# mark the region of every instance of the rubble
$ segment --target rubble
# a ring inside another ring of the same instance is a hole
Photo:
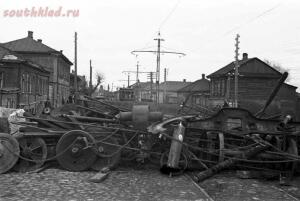
[[[275,91],[267,102],[261,113],[255,116],[245,109],[237,108],[223,108],[207,117],[200,114],[164,118],[161,112],[153,111],[146,105],[134,105],[131,111],[126,108],[116,106],[108,102],[96,100],[90,97],[85,97],[79,100],[77,104],[67,104],[60,108],[55,109],[46,114],[34,116],[27,112],[17,117],[23,121],[12,122],[20,127],[19,132],[12,135],[13,140],[6,138],[5,143],[1,147],[1,154],[6,154],[11,160],[10,164],[2,163],[1,167],[5,166],[10,168],[2,168],[1,173],[6,172],[14,166],[14,170],[22,172],[31,172],[40,169],[46,162],[56,160],[65,169],[71,171],[81,171],[89,169],[100,171],[105,167],[113,169],[126,160],[135,160],[141,164],[149,161],[162,167],[169,173],[175,171],[182,173],[185,169],[196,170],[200,173],[195,174],[195,180],[201,181],[224,169],[235,168],[248,170],[260,168],[264,170],[279,172],[282,178],[292,178],[299,160],[298,151],[298,139],[300,128],[300,123],[295,122],[288,116],[281,121],[259,118],[275,95]],[[104,173],[100,178],[108,176]],[[179,129],[180,125],[185,129]]]

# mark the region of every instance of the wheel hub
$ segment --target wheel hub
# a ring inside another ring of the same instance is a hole
[[[77,146],[72,147],[72,150],[71,150],[73,154],[75,154],[79,152],[79,147]]]
[[[4,148],[3,144],[2,146],[2,141],[0,141],[0,158],[3,156]]]
[[[104,147],[103,146],[99,146],[98,149],[99,154],[100,153],[104,152]]]

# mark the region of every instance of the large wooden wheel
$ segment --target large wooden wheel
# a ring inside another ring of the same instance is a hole
[[[290,138],[289,140],[288,138],[288,142],[287,153],[288,153],[295,156],[298,156],[298,150],[297,143],[295,139]],[[288,165],[290,165],[291,176],[293,176],[294,175],[297,168],[297,160],[296,162],[292,162]]]
[[[0,133],[0,174],[9,171],[16,163],[19,157],[18,156],[20,152],[18,141],[12,136],[9,134],[4,133]]]
[[[20,150],[20,155],[25,158],[27,159],[25,159],[20,158],[18,162],[14,167],[14,171],[15,170],[19,172],[27,172],[35,170],[41,167],[44,163],[47,157],[47,146],[45,142],[42,138],[34,137],[27,138],[23,137],[18,139]],[[30,160],[25,160],[28,159]]]
[[[96,147],[94,147],[98,150],[96,151],[97,155],[98,155],[96,160],[91,167],[94,170],[99,171],[104,168],[107,167],[111,169],[115,168],[119,162],[120,161],[121,153],[118,146],[113,146],[119,144],[116,138],[111,137],[109,138],[99,142],[98,144],[96,141]]]
[[[82,171],[90,168],[95,161],[97,156],[93,149],[90,145],[95,143],[95,139],[88,133],[81,130],[74,130],[66,133],[60,138],[56,146],[56,151],[57,159],[60,165],[64,168],[71,171]]]
[[[224,137],[223,133],[217,132],[206,132],[201,135],[201,136],[199,140],[198,147],[203,149],[203,151],[199,150],[196,155],[197,155],[199,159],[202,159],[204,163],[205,163],[209,166],[215,164],[214,162],[220,162],[224,160],[224,151],[223,153],[224,147]]]

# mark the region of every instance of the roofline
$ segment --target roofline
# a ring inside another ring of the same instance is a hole
[[[30,51],[15,51],[16,53],[20,53],[25,54],[23,53],[28,54],[43,54],[47,55],[58,54],[58,56],[61,56],[68,64],[73,65],[73,64],[64,54],[59,51],[50,51],[46,52]]]
[[[51,74],[49,73],[52,73],[43,67],[37,64],[33,63],[30,62],[32,61],[22,60],[18,59],[18,60],[0,59],[0,62],[5,63],[19,63],[24,64],[39,70],[43,72]],[[38,67],[34,65],[38,65],[40,67]]]
[[[254,58],[251,58],[241,64],[240,63],[240,67],[244,65],[253,60],[257,60],[263,63],[268,66],[274,71],[277,73],[279,73],[281,75],[283,74],[265,62],[260,59],[256,57],[252,57]],[[231,63],[235,63],[234,62],[230,62],[230,63],[224,66],[213,73],[209,74],[207,77],[207,78],[211,78],[222,77],[228,73],[231,71],[234,71],[233,70],[232,68],[230,71],[226,72],[226,74],[214,75],[213,74],[219,70],[231,64]],[[242,61],[241,59],[240,61]]]

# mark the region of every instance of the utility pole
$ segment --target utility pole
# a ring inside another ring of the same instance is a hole
[[[157,54],[156,63],[157,63],[156,70],[156,104],[160,103],[159,102],[159,91],[160,73],[160,58],[161,54],[176,54],[181,56],[185,56],[185,54],[184,53],[176,52],[162,51],[161,48],[161,41],[164,41],[164,39],[162,39],[159,31],[158,36],[158,37],[153,40],[156,40],[157,42],[157,50],[148,50],[150,51],[144,50],[135,50],[131,52],[132,54],[139,53],[155,53]]]
[[[166,101],[166,88],[167,74],[167,70],[168,69],[164,68],[164,84],[163,99],[163,103],[167,102]]]
[[[160,49],[161,45],[161,41],[163,41],[165,40],[161,38],[160,33],[159,31],[158,36],[158,37],[153,40],[156,40],[157,42],[157,59],[156,76],[156,101],[158,105],[159,101],[159,91],[160,75],[160,57],[161,51]]]
[[[237,33],[235,40],[236,41],[235,46],[235,101],[234,106],[237,107],[238,107],[238,74],[239,62],[238,58],[239,54],[239,42],[240,44],[239,39],[240,35],[238,34]]]
[[[92,62],[90,59],[90,80],[89,84],[90,92],[91,93],[92,93],[92,87],[93,89],[92,80]],[[93,94],[91,94],[89,94],[91,95]]]
[[[148,74],[147,78],[151,79],[150,80],[150,99],[153,100],[153,92],[152,94],[153,90],[153,76],[154,72],[148,72]]]
[[[75,44],[74,57],[74,66],[75,70],[74,83],[74,89],[75,97],[75,101],[77,104],[78,94],[78,90],[77,75],[77,32],[75,32],[75,42],[74,40]]]
[[[130,85],[130,74],[128,74],[128,89]]]
[[[137,66],[136,73],[136,83],[140,82],[139,81],[139,61],[137,61],[137,63],[136,68]]]

